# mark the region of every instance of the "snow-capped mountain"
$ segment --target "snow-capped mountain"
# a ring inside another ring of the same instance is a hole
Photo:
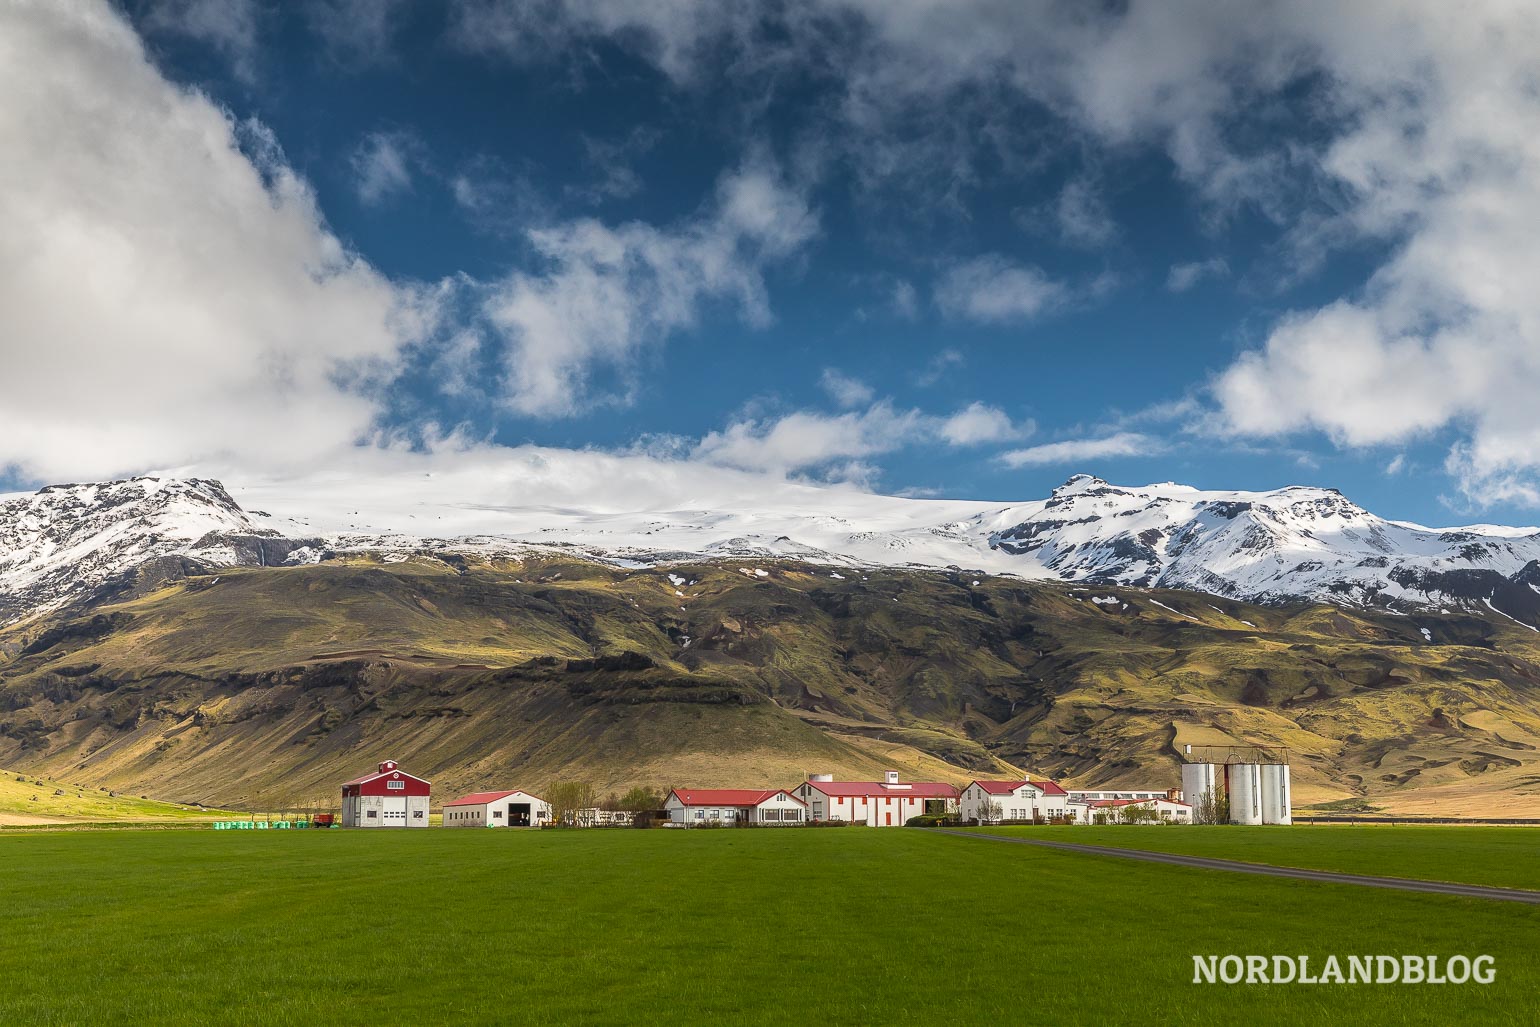
[[[1057,577],[1092,582],[1195,590],[1256,602],[1315,600],[1392,607],[1489,599],[1498,582],[1532,578],[1540,571],[1540,531],[1489,526],[1436,529],[1376,517],[1331,488],[1290,487],[1268,492],[1206,492],[1171,483],[1135,488],[1119,488],[1091,476],[1077,476],[1055,490],[1051,498],[1018,524],[990,534],[991,546],[1026,559]]]
[[[0,622],[190,568],[306,562],[330,552],[499,552],[558,546],[597,559],[638,566],[701,558],[788,559],[845,566],[960,567],[992,573],[1092,583],[1191,589],[1255,602],[1320,601],[1391,608],[1446,607],[1492,611],[1530,625],[1540,622],[1540,530],[1484,526],[1436,530],[1376,517],[1329,488],[1292,487],[1266,492],[1203,491],[1172,483],[1128,488],[1078,474],[1041,501],[1011,505],[897,498],[797,485],[708,509],[599,510],[501,502],[436,502],[429,483],[370,483],[367,487],[293,490],[265,485],[235,491],[277,513],[243,508],[217,481],[143,478],[100,484],[57,486],[0,501]]]
[[[0,499],[0,624],[29,611],[56,607],[122,587],[157,570],[174,574],[187,562],[204,567],[282,563],[299,544],[244,512],[219,482],[196,479],[138,478],[105,483],[49,486],[34,494]]]

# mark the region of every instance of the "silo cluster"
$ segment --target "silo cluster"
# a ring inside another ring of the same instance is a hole
[[[1277,824],[1292,824],[1290,782],[1290,769],[1288,763],[1230,763],[1226,764],[1190,763],[1182,767],[1183,799],[1197,811],[1207,798],[1222,794],[1229,797],[1229,822],[1246,825]]]

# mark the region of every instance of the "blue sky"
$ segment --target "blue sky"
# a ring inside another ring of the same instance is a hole
[[[44,241],[82,280],[37,273],[7,328],[14,392],[0,384],[0,486],[163,469],[309,474],[341,450],[533,447],[618,451],[907,494],[1008,500],[1040,497],[1075,471],[1131,484],[1173,479],[1207,488],[1337,487],[1379,514],[1424,522],[1535,520],[1540,352],[1530,257],[1512,225],[1537,211],[1533,47],[1484,40],[1535,38],[1533,16],[1481,7],[1455,18],[1437,5],[1277,6],[864,3],[628,5],[588,0],[536,4],[154,0],[108,4],[13,10],[55,88],[6,97],[12,146],[38,152],[9,185]],[[66,373],[83,399],[67,418],[37,397]]]

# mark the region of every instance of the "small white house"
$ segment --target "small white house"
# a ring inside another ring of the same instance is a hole
[[[1099,823],[1114,824],[1127,822],[1127,811],[1131,806],[1149,812],[1141,818],[1141,822],[1159,822],[1189,824],[1193,823],[1191,807],[1185,803],[1162,797],[1163,798],[1101,800],[1090,803],[1086,823],[1095,824]]]
[[[470,793],[445,804],[443,808],[443,827],[539,827],[550,822],[552,814],[550,805],[543,799],[521,790]]]
[[[805,805],[785,790],[725,789],[686,789],[673,789],[664,806],[669,811],[671,823],[681,826],[697,826],[709,823],[729,825],[743,824],[785,826],[802,824],[805,819]]]
[[[962,791],[960,803],[960,815],[963,820],[998,821],[1049,820],[1067,817],[1069,810],[1068,795],[1053,781],[975,781]]]

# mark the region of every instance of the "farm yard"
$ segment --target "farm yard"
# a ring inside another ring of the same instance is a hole
[[[1529,1023],[1540,982],[1534,906],[1208,872],[1052,851],[922,831],[847,830],[248,832],[182,831],[0,832],[0,885],[7,928],[0,936],[0,1023],[417,1023],[450,1020],[533,1023],[922,1023],[1037,1022],[1078,1023]],[[1220,830],[1121,827],[1074,829],[1074,839],[1121,846],[1207,844],[1207,853],[1257,861],[1307,859],[1342,867],[1384,873],[1428,874],[1486,883],[1529,884],[1523,836],[1497,828]],[[1191,984],[1193,954],[1492,954],[1498,977],[1487,986],[1219,986]]]

